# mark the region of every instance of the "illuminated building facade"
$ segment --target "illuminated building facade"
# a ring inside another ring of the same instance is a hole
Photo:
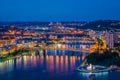
[[[106,44],[108,49],[113,49],[114,47],[114,32],[113,31],[109,31],[105,33],[106,39]]]

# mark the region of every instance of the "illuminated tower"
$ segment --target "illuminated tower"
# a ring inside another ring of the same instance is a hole
[[[108,31],[110,32],[106,32],[106,44],[108,49],[113,49],[114,47],[114,38],[113,34],[114,36],[113,31]]]

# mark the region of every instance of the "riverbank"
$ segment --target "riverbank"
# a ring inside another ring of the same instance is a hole
[[[106,52],[102,54],[96,53],[92,53],[87,56],[86,57],[87,60],[86,63],[95,65],[99,65],[109,67],[112,65],[116,65],[116,66],[120,67],[120,58],[119,54],[115,52],[111,52],[111,53]]]
[[[19,50],[17,51],[16,51],[12,53],[5,55],[0,55],[0,61],[3,61],[16,58],[20,57],[24,55],[30,54],[29,51],[25,50]]]

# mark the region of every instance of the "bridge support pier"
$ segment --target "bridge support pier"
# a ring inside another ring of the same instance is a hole
[[[80,52],[80,57],[84,56],[83,55],[83,52]]]
[[[72,52],[72,56],[73,56],[75,52],[73,50]]]
[[[43,55],[46,56],[46,50],[43,49]]]

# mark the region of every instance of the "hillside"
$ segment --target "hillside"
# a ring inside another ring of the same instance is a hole
[[[83,25],[78,27],[78,28],[83,29],[88,29],[99,30],[112,29],[120,29],[120,21],[110,20],[98,20],[100,21],[95,21],[89,22]]]

